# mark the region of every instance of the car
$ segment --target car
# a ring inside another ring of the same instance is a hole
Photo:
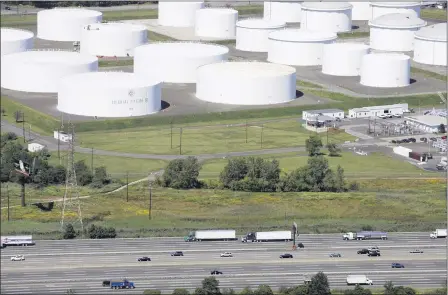
[[[105,280],[102,282],[102,286],[105,287],[109,287],[111,283],[111,281],[109,280]]]
[[[140,261],[151,261],[150,257],[148,257],[144,256],[146,257],[141,257],[136,260]]]
[[[357,254],[368,254],[369,252],[369,250],[365,248],[363,249],[359,250],[358,249]]]
[[[11,8],[7,6],[6,5],[5,10],[11,10]]]
[[[401,118],[403,116],[400,114],[394,114],[396,115],[392,115],[397,118]]]
[[[210,274],[213,275],[221,275],[224,273],[218,270],[213,270],[213,272],[212,270]]]
[[[399,263],[392,263],[391,267],[394,268],[405,268],[405,266],[403,264]]]
[[[441,137],[441,139],[446,140],[447,138],[447,136],[445,135]]]
[[[174,252],[173,253],[172,251],[171,256],[184,256],[182,251],[176,251]]]
[[[392,144],[396,144],[397,142],[397,140],[392,140],[391,142]]]
[[[376,251],[380,252],[380,249],[376,246],[374,246],[367,249],[370,251]]]
[[[11,256],[11,261],[24,261],[25,259],[26,258],[22,255],[16,255],[12,257]]]
[[[339,253],[332,253],[328,256],[331,257],[341,257],[343,256]]]
[[[302,243],[298,243],[297,246],[299,248],[304,248],[304,244]]]
[[[408,141],[411,142],[415,143],[416,141],[416,139],[414,138],[408,138]]]
[[[291,254],[285,253],[287,254],[283,254],[279,256],[281,259],[286,258],[293,258],[293,255]]]
[[[408,253],[416,254],[420,254],[424,253],[423,250],[417,249],[413,249],[415,250],[412,250]]]
[[[221,253],[220,257],[233,257],[232,253],[228,252],[224,252],[226,253]]]
[[[377,256],[381,256],[381,253],[378,251],[369,251],[368,256],[370,257]]]
[[[422,137],[421,139],[420,137],[420,141],[425,142],[429,141],[428,140],[426,137]]]

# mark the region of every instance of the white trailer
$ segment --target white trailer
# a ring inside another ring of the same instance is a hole
[[[13,246],[28,246],[35,245],[35,243],[33,240],[31,235],[27,236],[1,236],[1,241],[2,247]]]
[[[372,281],[365,275],[348,275],[346,281],[348,286],[349,285],[373,285],[373,281]]]
[[[243,237],[242,238],[242,242],[257,242],[278,241],[285,241],[285,242],[293,240],[292,233],[291,231],[271,231],[269,232],[257,232],[253,233],[253,232],[249,233]]]
[[[447,229],[436,229],[432,234],[431,232],[430,237],[431,239],[442,238],[446,238],[447,236]]]
[[[222,241],[237,240],[236,235],[236,231],[234,230],[197,230],[199,231],[195,231],[188,233],[190,234],[183,239],[188,242],[197,241]]]

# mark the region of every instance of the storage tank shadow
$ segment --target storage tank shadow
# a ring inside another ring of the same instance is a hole
[[[299,98],[303,96],[304,94],[304,93],[298,90],[296,90],[296,98]]]
[[[247,242],[288,242],[293,240],[293,235],[291,231],[272,231],[268,232],[250,232],[241,238],[242,243]]]

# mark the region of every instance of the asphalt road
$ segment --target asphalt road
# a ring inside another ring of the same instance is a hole
[[[374,287],[382,286],[386,280],[391,280],[398,285],[411,285],[418,288],[440,287],[446,279],[446,239],[431,240],[428,233],[395,233],[390,235],[388,241],[343,241],[340,234],[324,235],[301,235],[299,239],[306,247],[297,251],[290,251],[291,243],[243,243],[239,241],[227,242],[206,242],[186,243],[180,238],[121,239],[109,240],[40,241],[33,247],[11,247],[1,250],[1,294],[19,294],[46,293],[63,294],[68,288],[81,293],[103,293],[108,289],[101,286],[102,280],[120,280],[125,277],[134,282],[137,288],[133,290],[114,290],[113,293],[136,294],[145,289],[160,289],[167,294],[176,288],[186,288],[192,290],[198,286],[203,278],[210,275],[211,270],[218,269],[224,273],[219,276],[220,287],[231,287],[238,290],[247,286],[255,287],[261,284],[268,284],[275,288],[302,283],[305,275],[311,275],[322,270],[328,275],[332,288],[346,288],[345,279],[348,274],[366,274],[374,283]],[[377,245],[381,249],[382,257],[370,257],[356,254],[357,249]],[[22,253],[27,259],[22,262],[11,262],[10,256]],[[391,269],[391,262],[399,262],[405,265],[405,269]],[[137,258],[143,256],[151,256],[152,262],[137,262]],[[184,257],[170,257],[169,252],[184,251]],[[280,259],[279,255],[285,253],[293,253],[294,259]],[[233,252],[234,257],[220,258],[220,252]],[[408,252],[417,248],[423,250],[424,254],[412,254]],[[329,253],[340,253],[342,258],[329,258]]]

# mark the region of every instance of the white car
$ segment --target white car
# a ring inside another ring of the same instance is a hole
[[[223,253],[219,256],[224,257],[233,257],[232,253],[228,252],[224,252],[226,253]]]
[[[370,251],[375,251],[380,252],[380,249],[376,246],[374,246],[367,249]]]
[[[26,258],[22,255],[17,255],[12,257],[11,256],[11,261],[24,261],[25,259]]]

